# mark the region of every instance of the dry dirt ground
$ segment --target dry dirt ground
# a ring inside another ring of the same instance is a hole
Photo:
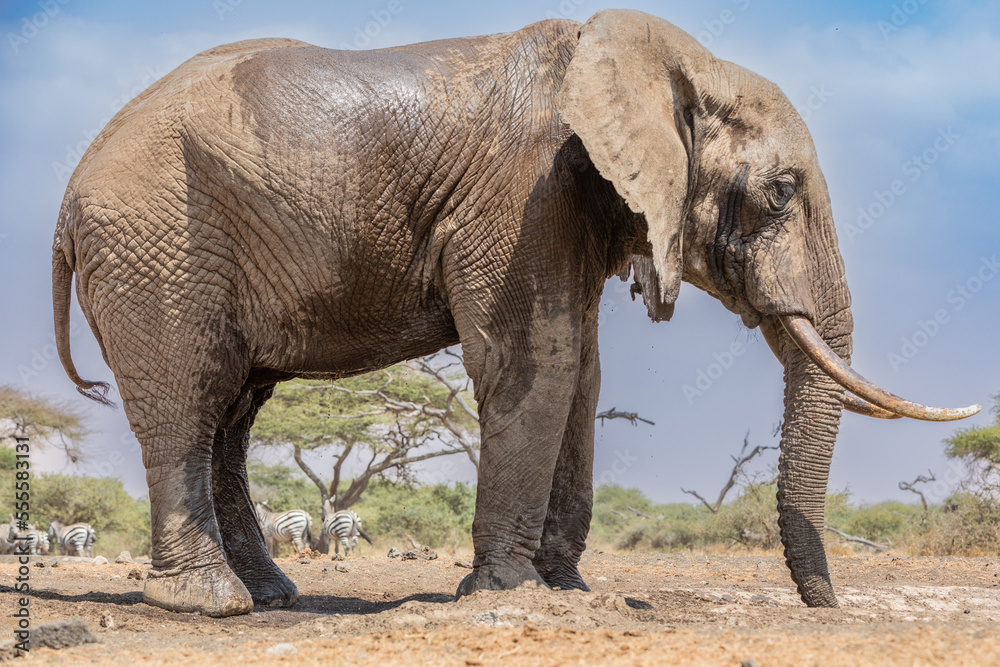
[[[31,625],[76,617],[84,620],[100,642],[62,650],[38,649],[13,664],[166,664],[249,665],[253,664],[338,665],[736,665],[751,657],[760,665],[1000,665],[1000,558],[912,558],[884,555],[831,557],[831,567],[843,609],[807,610],[796,597],[781,555],[610,554],[593,551],[586,553],[580,568],[594,590],[590,593],[525,589],[502,593],[484,592],[456,601],[450,596],[467,570],[445,555],[433,561],[401,561],[375,555],[333,563],[328,557],[278,562],[299,588],[302,600],[292,609],[262,609],[245,616],[217,619],[167,612],[142,603],[142,580],[128,577],[143,574],[149,565],[77,564],[31,568]],[[13,634],[15,564],[0,564],[0,612],[5,639]]]

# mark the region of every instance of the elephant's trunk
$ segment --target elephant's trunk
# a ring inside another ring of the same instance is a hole
[[[825,500],[830,466],[841,414],[844,389],[822,371],[801,351],[783,330],[778,333],[785,374],[785,407],[782,431],[778,483],[778,520],[787,563],[802,599],[810,607],[839,607],[830,581],[823,541]],[[844,343],[849,350],[850,341],[848,336]]]

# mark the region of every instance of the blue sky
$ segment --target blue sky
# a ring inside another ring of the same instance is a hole
[[[808,3],[729,0],[693,3],[649,1],[628,4],[671,21],[700,39],[716,56],[734,61],[776,82],[803,114],[814,138],[831,194],[856,320],[854,364],[863,374],[910,399],[948,406],[989,403],[1000,389],[1000,272],[992,263],[1000,253],[1000,226],[990,197],[998,191],[997,157],[1000,153],[1000,10],[996,3],[889,1]],[[6,2],[0,16],[0,146],[0,382],[71,401],[89,414],[94,432],[82,472],[120,476],[134,495],[146,493],[141,461],[123,414],[99,408],[79,398],[53,355],[50,277],[51,234],[63,192],[81,151],[124,102],[187,58],[211,46],[253,37],[286,36],[329,47],[381,47],[433,39],[508,31],[554,15],[582,21],[606,5],[596,0],[484,3],[396,1],[377,2],[264,2],[260,0],[190,0],[167,3],[55,0]],[[781,415],[781,368],[759,336],[746,330],[716,301],[685,284],[672,322],[653,325],[616,280],[605,291],[600,341],[604,376],[600,407],[637,410],[656,426],[611,422],[598,429],[597,479],[641,488],[658,501],[687,500],[680,487],[716,493],[748,428],[754,444],[772,444],[771,432]],[[846,414],[835,456],[830,486],[853,491],[856,500],[909,499],[896,484],[932,469],[940,480],[956,481],[961,473],[943,458],[941,441],[957,426],[907,421],[883,422]],[[76,305],[74,355],[84,377],[112,379]],[[42,455],[45,468],[67,470],[64,462]],[[939,501],[949,488],[942,482],[930,494]],[[992,417],[985,413],[967,424],[986,424]],[[455,460],[457,479],[470,474]]]

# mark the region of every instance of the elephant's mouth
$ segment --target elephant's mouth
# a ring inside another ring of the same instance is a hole
[[[903,417],[929,421],[951,421],[966,418],[979,412],[982,408],[978,404],[963,408],[937,408],[909,401],[887,391],[858,373],[827,344],[808,317],[800,314],[785,314],[781,315],[767,315],[760,318],[760,328],[774,354],[781,360],[778,338],[785,333],[804,354],[827,375],[845,389],[844,408],[852,412],[875,418],[892,419]]]

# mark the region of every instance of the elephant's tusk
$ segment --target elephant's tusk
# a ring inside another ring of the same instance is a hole
[[[883,409],[869,402],[848,393],[844,396],[844,408],[849,411],[858,414],[874,418],[885,419],[900,419],[901,415]]]
[[[780,319],[785,329],[801,350],[834,380],[853,393],[883,409],[901,416],[930,421],[950,421],[965,418],[976,414],[982,409],[979,404],[963,408],[951,409],[931,407],[908,401],[890,393],[866,379],[845,363],[825,342],[807,318],[799,315],[781,315]]]

